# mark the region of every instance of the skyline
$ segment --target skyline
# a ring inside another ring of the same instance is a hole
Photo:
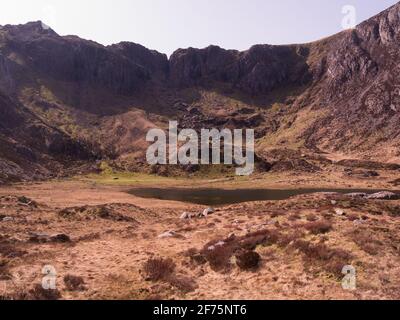
[[[5,4],[0,14],[0,25],[11,24],[19,24],[41,20],[60,35],[74,35],[106,45],[127,41],[137,43],[154,50],[170,55],[177,49],[190,47],[203,48],[213,44],[227,49],[246,50],[256,44],[270,44],[274,45],[312,42],[334,34],[343,30],[342,21],[345,15],[342,11],[343,7],[350,5],[356,9],[356,24],[360,23],[398,2],[393,0],[357,0],[353,1],[343,0],[332,0],[327,3],[319,0],[305,0],[300,3],[294,0],[282,0],[278,3],[272,1],[254,0],[250,2],[242,0],[218,0],[214,1],[174,0],[169,1],[157,0],[140,1],[118,0],[118,4],[105,0],[89,0],[84,3],[74,0],[68,2],[57,0],[39,0],[34,2],[27,0],[16,0],[11,4]]]

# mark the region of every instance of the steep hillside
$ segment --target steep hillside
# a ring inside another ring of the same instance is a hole
[[[7,177],[32,178],[34,172],[41,176],[56,172],[81,160],[91,164],[93,159],[110,159],[127,168],[135,169],[135,164],[142,167],[146,145],[144,139],[148,128],[165,126],[168,120],[177,120],[185,127],[252,128],[256,130],[258,155],[266,159],[271,150],[286,149],[306,154],[324,153],[333,160],[347,158],[394,162],[399,161],[400,79],[399,73],[400,3],[352,29],[313,43],[283,46],[257,45],[243,52],[211,46],[204,49],[179,49],[168,59],[166,55],[145,48],[137,44],[125,42],[110,46],[105,46],[73,36],[60,36],[40,22],[32,22],[24,25],[0,27],[0,106],[3,116],[0,120],[1,147],[0,161],[3,180]]]
[[[76,165],[80,162],[85,163],[95,160],[95,154],[82,142],[73,140],[67,135],[61,131],[45,123],[23,106],[0,93],[0,110],[1,114],[0,123],[0,182],[11,181],[16,181],[34,178],[38,179],[53,176],[59,176],[65,174],[64,169],[67,165],[74,161]]]

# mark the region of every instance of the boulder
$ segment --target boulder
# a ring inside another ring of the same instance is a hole
[[[345,215],[345,212],[341,209],[338,208],[334,210],[336,215],[341,216]]]
[[[190,214],[188,212],[184,212],[181,216],[180,219],[185,220],[186,219],[190,219]]]
[[[50,241],[53,242],[62,243],[66,243],[71,242],[71,240],[69,236],[65,234],[55,234],[51,236],[50,237]]]
[[[208,208],[206,209],[205,209],[201,215],[202,217],[206,217],[211,214],[215,212],[216,211],[212,208]]]
[[[350,193],[348,194],[345,195],[352,198],[364,198],[368,197],[368,194],[366,193]]]
[[[65,234],[56,234],[50,235],[46,233],[42,233],[32,232],[34,233],[30,233],[29,241],[35,243],[47,243],[51,242],[56,243],[66,243],[71,242],[71,240],[69,236]]]
[[[399,200],[400,198],[400,194],[398,194],[391,192],[386,191],[382,191],[382,192],[375,193],[368,196],[367,195],[367,199],[376,200]]]

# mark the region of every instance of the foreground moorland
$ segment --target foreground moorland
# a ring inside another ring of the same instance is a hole
[[[160,178],[155,176],[116,174],[81,177],[73,179],[11,185],[0,188],[0,241],[1,263],[0,273],[1,297],[7,299],[260,299],[373,299],[399,299],[400,273],[400,200],[365,199],[360,195],[347,195],[328,193],[301,195],[280,201],[251,202],[232,205],[219,206],[206,217],[193,216],[189,219],[182,219],[182,213],[200,214],[208,207],[187,203],[138,198],[126,192],[132,188],[155,186],[159,188],[193,188],[198,187],[227,188],[289,188],[302,180],[304,186],[316,187],[321,175],[300,174],[292,181],[284,175],[260,176],[256,179],[213,180]],[[338,187],[383,189],[394,188],[392,178],[400,173],[380,171],[380,178],[332,177],[322,187]],[[342,289],[342,267],[352,265],[357,270],[357,290],[348,291]],[[42,269],[47,264],[55,267],[57,290],[41,290]]]

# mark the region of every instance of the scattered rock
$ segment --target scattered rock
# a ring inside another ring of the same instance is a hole
[[[229,242],[230,241],[234,241],[232,240],[236,239],[236,234],[235,233],[231,233],[227,236],[229,237],[225,240]]]
[[[40,243],[48,242],[49,238],[50,240],[50,235],[43,233],[39,233],[33,232],[35,233],[30,233],[29,242]]]
[[[71,242],[71,240],[69,236],[65,234],[55,234],[50,237],[50,241],[52,242],[65,243]]]
[[[208,247],[207,249],[210,251],[212,251],[219,247],[223,247],[226,243],[224,241],[220,241],[216,243],[215,244]]]
[[[157,237],[160,239],[171,238],[176,236],[177,235],[176,232],[172,231],[169,231],[165,232]]]
[[[24,196],[19,196],[21,197],[17,197],[18,202],[22,205],[29,206],[37,207],[37,203],[34,201]]]
[[[400,165],[399,164],[387,163],[383,163],[371,161],[362,160],[346,159],[347,160],[342,160],[336,163],[340,166],[343,166],[351,168],[361,168],[369,170],[398,170],[400,169]]]
[[[342,209],[338,209],[338,208],[334,210],[336,215],[341,216],[345,215],[345,213]]]
[[[302,172],[306,172],[313,173],[321,171],[321,168],[303,159],[291,159],[293,160],[289,160],[279,161],[274,164],[273,163],[272,170],[274,172],[282,172],[293,171],[298,172],[298,171]]]
[[[357,198],[365,198],[369,195],[366,193],[349,193],[345,195],[348,197],[350,197],[354,199]]]
[[[32,232],[34,233],[30,233],[29,242],[38,243],[46,243],[50,242],[57,243],[66,243],[71,242],[71,240],[69,236],[65,234],[57,234],[51,235],[44,233],[40,233]]]
[[[392,193],[394,192],[382,191],[384,192],[380,192],[372,194],[368,196],[367,195],[367,199],[376,200],[399,200],[400,198],[400,194]]]
[[[188,212],[184,212],[181,216],[180,219],[185,220],[186,219],[190,219],[190,214]]]
[[[345,170],[345,173],[349,176],[353,176],[359,178],[371,178],[378,177],[381,175],[376,171],[371,170],[369,171],[347,169],[349,170]]]
[[[12,217],[5,217],[1,220],[4,222],[10,222],[14,220]]]
[[[203,217],[206,217],[211,214],[215,212],[216,211],[212,208],[208,208],[204,210],[202,214]]]
[[[198,216],[200,217],[201,215],[194,214],[192,213],[184,212],[181,216],[180,219],[184,220],[196,218],[194,217]]]
[[[353,221],[353,224],[356,225],[360,225],[364,224],[364,221],[362,220],[357,220]]]

